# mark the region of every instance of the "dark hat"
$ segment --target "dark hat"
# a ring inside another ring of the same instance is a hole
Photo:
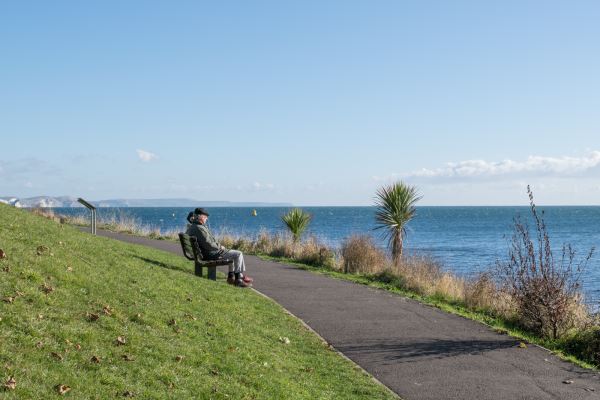
[[[194,214],[199,215],[204,215],[209,216],[209,213],[203,208],[197,208],[194,210]]]

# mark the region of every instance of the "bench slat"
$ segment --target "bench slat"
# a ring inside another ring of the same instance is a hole
[[[191,239],[192,238],[188,235],[183,233],[179,233],[180,242],[182,247],[182,249],[184,256],[190,260],[196,260],[196,252],[194,251]]]

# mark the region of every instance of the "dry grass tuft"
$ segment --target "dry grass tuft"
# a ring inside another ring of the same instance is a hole
[[[429,257],[419,256],[412,256],[410,257],[404,257],[393,271],[398,275],[402,277],[404,288],[425,296],[437,296],[453,300],[460,300],[464,299],[465,291],[465,280],[447,272],[443,271],[439,263]]]
[[[178,231],[174,230],[163,232],[158,227],[146,226],[141,225],[136,219],[120,213],[98,218],[97,225],[98,228],[116,232],[148,237],[153,239],[170,240],[178,240]],[[36,208],[31,210],[33,214],[38,215],[51,220],[55,222],[79,226],[85,226],[90,224],[89,217],[82,215],[72,216],[56,215],[52,209],[42,208]]]
[[[234,248],[245,252],[285,258],[310,265],[317,266],[324,266],[330,268],[335,268],[336,264],[336,258],[335,253],[326,246],[319,242],[317,238],[311,237],[304,241],[294,241],[292,236],[288,233],[280,234],[272,234],[262,231],[253,239],[243,237],[235,236],[227,232],[221,232],[218,236],[219,242],[226,247]]]
[[[342,242],[341,251],[341,262],[344,273],[350,273],[373,274],[379,273],[388,267],[389,261],[383,251],[374,244],[373,240],[370,236],[362,235],[353,235]]]

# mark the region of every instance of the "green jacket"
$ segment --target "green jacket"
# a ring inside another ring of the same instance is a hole
[[[207,227],[200,224],[194,223],[188,225],[186,232],[188,235],[196,237],[197,240],[202,253],[203,258],[208,259],[216,259],[220,257],[224,252],[223,248],[217,241]]]

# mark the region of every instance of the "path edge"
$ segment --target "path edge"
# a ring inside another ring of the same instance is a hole
[[[330,343],[311,327],[303,320],[294,314],[284,307],[279,303],[265,294],[251,287],[251,290],[276,305],[280,308],[287,314],[295,319],[300,322],[302,326],[314,335],[324,344],[330,349],[337,353],[341,357],[348,361],[368,376],[372,380],[383,387],[392,395],[399,400],[403,400],[399,395],[386,385],[361,366],[347,356]]]

